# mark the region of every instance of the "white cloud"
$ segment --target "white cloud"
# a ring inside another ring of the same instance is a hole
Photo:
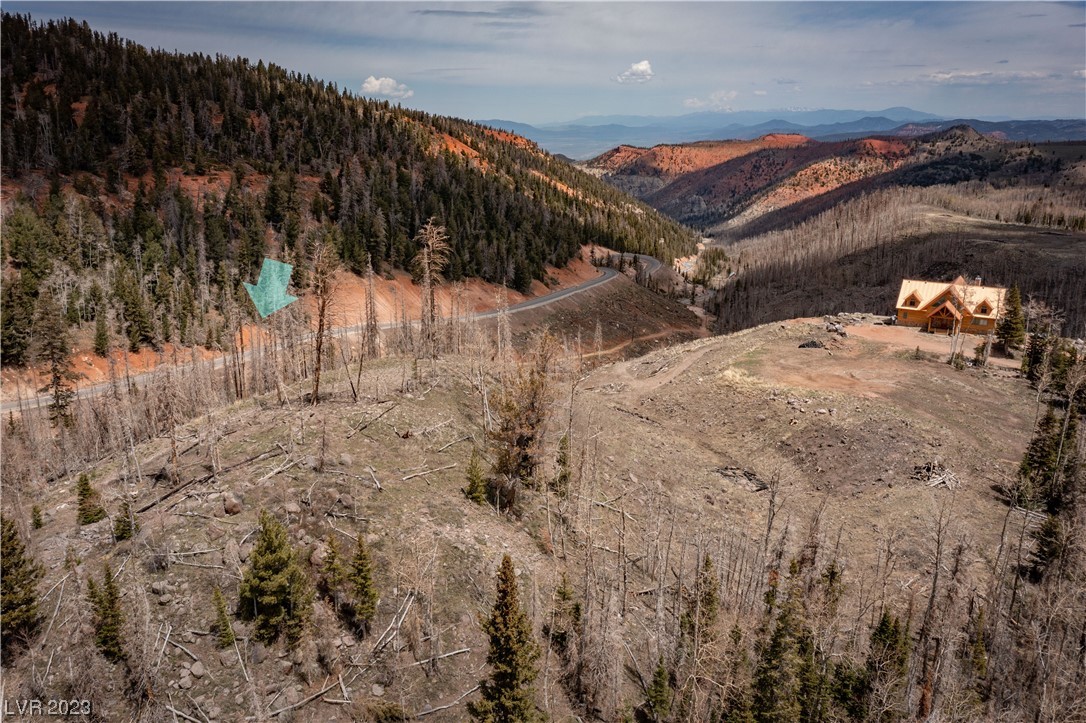
[[[638,62],[632,63],[630,67],[614,79],[620,83],[644,83],[649,81],[655,76],[649,60],[643,60]]]
[[[767,91],[763,90],[754,90],[753,93],[756,96],[765,96],[767,95]]]
[[[1075,77],[1082,78],[1086,78],[1086,69],[1079,69],[1081,70],[1077,70],[1073,73]]]
[[[406,99],[412,97],[415,93],[404,84],[399,83],[393,79],[388,77],[377,78],[371,75],[364,80],[362,84],[361,91],[364,95],[371,96],[380,96],[398,99]]]
[[[981,71],[946,71],[928,74],[921,77],[922,81],[938,84],[981,84],[1004,83],[1021,80],[1029,80],[1043,78],[1045,74],[1038,72],[1013,72],[1007,71],[1003,72]]]
[[[725,91],[720,90],[712,92],[707,99],[695,98],[689,98],[683,101],[683,105],[688,108],[695,109],[701,109],[706,108],[721,111],[730,111],[729,102],[733,100],[738,96],[738,92],[733,90]]]

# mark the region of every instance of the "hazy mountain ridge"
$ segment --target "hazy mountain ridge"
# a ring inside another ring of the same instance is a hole
[[[485,124],[510,130],[531,139],[553,153],[560,153],[582,161],[617,145],[649,146],[719,139],[751,140],[769,133],[799,133],[819,140],[841,140],[875,134],[910,137],[965,124],[1002,139],[1035,142],[1086,139],[1086,119],[1026,120],[947,119],[907,108],[892,108],[879,111],[774,111],[706,112],[666,118],[647,116],[602,116],[558,124],[533,125],[503,120],[480,121]]]

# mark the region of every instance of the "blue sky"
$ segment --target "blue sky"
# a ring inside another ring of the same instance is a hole
[[[545,123],[603,114],[676,115],[701,110],[760,110],[794,108],[852,108],[873,110],[900,105],[952,117],[1005,116],[1018,117],[1086,117],[1086,3],[948,2],[810,2],[478,3],[460,2],[334,3],[4,2],[4,9],[44,18],[70,16],[152,47],[259,58],[331,81],[360,94],[387,99],[427,111],[469,118]]]

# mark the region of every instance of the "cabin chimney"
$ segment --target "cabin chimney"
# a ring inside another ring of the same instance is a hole
[[[974,285],[978,286],[982,285],[982,277],[978,275],[979,276],[975,276],[974,281]]]

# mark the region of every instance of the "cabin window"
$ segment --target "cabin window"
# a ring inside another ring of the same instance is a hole
[[[988,320],[986,319],[978,319],[977,322],[979,326],[987,326],[988,324]]]
[[[982,304],[977,311],[981,314],[988,314],[990,310],[987,306]]]

